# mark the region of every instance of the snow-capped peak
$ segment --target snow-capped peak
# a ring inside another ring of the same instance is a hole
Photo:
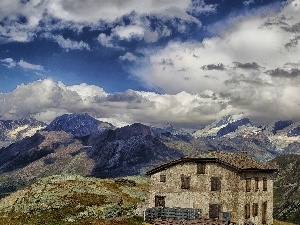
[[[206,136],[215,137],[220,137],[224,136],[233,135],[235,136],[247,133],[255,133],[259,131],[260,131],[260,129],[252,125],[249,119],[247,118],[241,118],[241,115],[234,116],[230,115],[224,117],[217,121],[207,126],[202,129],[195,132],[193,134],[194,137],[208,137]]]

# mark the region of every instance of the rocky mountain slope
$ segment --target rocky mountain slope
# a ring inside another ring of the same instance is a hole
[[[300,218],[300,155],[290,154],[292,155],[283,155],[275,158],[271,161],[279,166],[279,171],[274,183],[274,218],[284,221],[294,222],[295,224],[299,224]]]
[[[45,128],[6,147],[0,149],[0,198],[10,193],[31,184],[40,178],[56,174],[74,174],[104,178],[134,175],[143,173],[148,169],[164,162],[179,158],[185,155],[195,155],[209,150],[224,150],[237,153],[244,149],[248,151],[249,155],[261,161],[267,161],[281,155],[292,153],[300,153],[300,124],[292,121],[277,121],[276,123],[262,126],[255,126],[246,118],[228,116],[207,126],[203,129],[190,134],[169,124],[163,128],[156,128],[137,123],[121,128],[115,128],[110,124],[99,121],[86,114],[68,114],[57,118]],[[7,128],[10,122],[5,122]]]
[[[133,125],[112,130],[108,129],[83,137],[74,137],[71,131],[68,133],[64,131],[40,131],[31,137],[27,137],[5,148],[0,149],[0,195],[4,196],[25,186],[29,185],[39,178],[55,174],[77,174],[85,176],[90,176],[106,178],[140,174],[150,167],[183,156],[182,152],[166,147],[156,134],[147,126],[140,124],[133,124]]]
[[[106,129],[114,129],[114,126],[112,124],[100,121],[94,118],[87,114],[65,114],[63,115],[58,117],[53,120],[45,129],[47,131],[64,131],[71,134],[76,137],[80,137],[89,135],[100,132]]]
[[[213,149],[222,149],[230,151],[237,151],[241,149],[245,149],[254,157],[260,160],[266,161],[283,154],[300,153],[299,147],[300,139],[300,123],[293,122],[292,120],[278,121],[272,124],[256,126],[252,124],[248,118],[243,118],[231,116],[227,116],[209,125],[200,130],[196,131],[192,134],[200,145],[209,146]]]
[[[75,175],[56,175],[41,179],[24,189],[16,192],[5,198],[0,201],[0,224],[12,224],[16,225],[27,224],[64,224],[62,225],[75,224],[142,224],[132,220],[140,207],[145,203],[148,186],[147,179],[139,176],[133,177],[127,177],[119,179],[100,179]]]
[[[24,118],[26,119],[14,120],[0,120],[0,148],[8,146],[10,144],[23,139],[23,138],[34,135],[36,131],[41,129],[45,127],[46,125],[45,123],[38,121],[33,118]]]

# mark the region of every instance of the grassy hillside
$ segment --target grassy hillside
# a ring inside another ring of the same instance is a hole
[[[148,189],[147,179],[142,177],[129,177],[125,179],[106,179],[88,178],[74,175],[70,176],[64,176],[58,175],[41,179],[32,185],[22,190],[16,192],[5,198],[0,201],[0,224],[23,224],[28,224],[32,225],[37,224],[60,224],[64,225],[73,224],[141,224],[141,219],[135,216],[138,209],[146,200],[146,193]]]

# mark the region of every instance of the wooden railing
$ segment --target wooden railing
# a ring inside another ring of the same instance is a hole
[[[225,225],[227,224],[223,221],[218,220],[206,219],[201,218],[192,220],[179,219],[171,218],[159,218],[154,220],[150,223],[153,225]]]
[[[144,219],[147,221],[152,221],[156,219],[162,218],[163,219],[176,219],[193,220],[197,219],[200,217],[200,213],[201,213],[199,209],[189,208],[169,208],[156,207],[152,208],[148,208],[145,210]]]

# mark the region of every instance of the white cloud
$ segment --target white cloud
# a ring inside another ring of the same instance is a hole
[[[103,33],[99,34],[99,35],[97,39],[101,44],[102,45],[109,48],[123,49],[123,48],[119,46],[115,43],[114,44],[113,36],[109,36],[104,33]]]
[[[0,61],[4,64],[3,65],[9,68],[12,68],[16,66],[18,64],[11,58],[6,58]]]
[[[156,42],[159,38],[163,37],[167,37],[171,35],[172,31],[167,27],[165,25],[157,26],[154,31],[149,28],[150,26],[148,21],[147,23],[145,19],[143,22],[142,22],[137,19],[131,25],[123,26],[119,25],[112,29],[110,35],[105,35],[107,34],[101,33],[98,37],[98,41],[104,46],[114,48],[121,48],[117,43],[121,40],[123,40],[130,41],[134,39],[137,40],[144,40],[149,43],[154,42]]]
[[[227,106],[228,100],[221,97],[212,92],[205,92],[201,94],[190,94],[186,92],[182,92],[174,95],[160,94],[149,92],[142,92],[130,90],[124,92],[108,94],[102,88],[92,85],[83,84],[67,86],[60,82],[55,82],[51,79],[45,79],[26,84],[19,85],[16,89],[9,93],[0,93],[0,100],[1,107],[0,112],[2,119],[16,119],[34,115],[37,119],[49,122],[59,115],[66,113],[82,113],[86,112],[97,118],[101,118],[106,121],[111,122],[115,125],[130,124],[136,122],[140,122],[153,125],[160,124],[164,124],[169,122],[180,125],[189,126],[202,121],[215,119],[217,115],[225,115],[232,111]]]
[[[19,85],[14,91],[7,93],[0,93],[0,116],[4,119],[16,119],[31,116],[46,122],[50,122],[57,116],[67,113],[88,113],[96,118],[100,118],[105,121],[110,122],[117,126],[121,126],[137,122],[139,122],[150,125],[161,125],[169,123],[179,127],[190,128],[200,127],[204,123],[211,122],[229,114],[233,115],[237,115],[241,113],[246,117],[257,119],[264,118],[265,122],[270,120],[286,118],[299,119],[300,101],[298,97],[300,93],[299,86],[299,81],[296,85],[292,81],[284,86],[262,86],[255,89],[248,85],[247,81],[243,80],[232,81],[232,88],[226,92],[218,93],[207,90],[192,94],[185,91],[174,94],[160,94],[152,92],[146,92],[130,90],[118,93],[107,93],[102,88],[93,85],[81,84],[70,86],[65,85],[61,82],[55,82],[51,79],[45,79],[26,84]]]
[[[129,52],[125,52],[127,53],[125,55],[118,57],[122,60],[125,61],[126,60],[131,61],[135,61],[139,58],[133,54]]]
[[[140,60],[139,67],[135,67],[131,72],[148,86],[159,91],[175,95],[183,91],[195,94],[211,91],[223,99],[227,99],[228,110],[237,113],[242,112],[246,115],[251,117],[271,119],[278,118],[299,118],[296,112],[300,109],[300,100],[291,95],[298,96],[299,92],[296,87],[300,86],[300,42],[298,43],[299,34],[300,8],[300,0],[294,0],[283,6],[281,10],[277,12],[269,10],[262,13],[257,12],[236,18],[232,18],[228,25],[220,29],[216,36],[207,38],[200,42],[189,42],[173,41],[163,48],[145,50],[144,54],[149,58]],[[213,117],[218,113],[212,110]]]
[[[87,85],[86,83],[82,83],[82,84],[70,86],[67,86],[66,89],[77,93],[82,100],[85,101],[91,100],[94,98],[99,97],[97,98],[105,97],[108,95],[103,89],[103,88],[93,85]],[[60,85],[63,86],[63,84]]]
[[[143,38],[143,37],[145,33],[145,29],[142,27],[138,25],[130,25],[128,26],[118,26],[112,29],[112,32],[122,40],[124,39],[129,40],[133,38],[139,39]]]
[[[159,18],[160,20],[178,18],[184,21],[192,21],[201,24],[198,20],[189,14],[197,15],[203,13],[213,13],[215,10],[215,5],[205,4],[204,0],[167,0],[163,1],[153,0],[147,0],[143,1],[137,0],[113,0],[109,1],[103,0],[91,0],[81,1],[77,0],[73,1],[65,0],[34,0],[30,1],[4,0],[0,2],[0,19],[4,24],[0,28],[0,35],[7,38],[7,41],[27,42],[32,40],[38,35],[58,29],[72,29],[80,32],[84,26],[100,29],[103,24],[107,24],[111,29],[120,22],[121,18],[125,16],[136,17],[131,25],[117,27],[114,34],[121,39],[129,39],[135,36],[140,38],[144,37],[146,30],[149,31],[159,34],[158,30],[151,31],[148,26],[148,22],[146,16],[150,15]],[[64,40],[58,36],[56,41],[64,48],[72,49],[72,47],[76,49],[89,48],[84,42],[74,43],[74,41],[67,39]],[[151,40],[148,33],[147,40],[153,41],[153,36]]]
[[[44,71],[44,70],[43,66],[39,65],[32,64],[27,62],[23,60],[20,60],[18,63],[19,66],[25,69],[28,69],[40,71]]]
[[[97,39],[102,45],[106,47],[113,48],[123,49],[122,47],[117,45],[117,41],[121,40],[125,40],[129,41],[132,39],[136,39],[140,40],[144,38],[146,30],[142,26],[138,25],[130,25],[126,26],[117,26],[111,30],[111,34],[107,35],[104,33],[99,34],[98,38]]]
[[[6,58],[2,60],[0,60],[4,66],[9,67],[7,68],[12,68],[18,66],[24,69],[27,69],[39,71],[44,71],[44,70],[43,66],[29,63],[25,61],[22,59],[18,62],[14,60],[11,58]]]
[[[68,38],[66,39],[61,35],[47,35],[47,37],[49,37],[55,40],[59,45],[61,47],[68,50],[82,50],[87,49],[85,50],[90,50],[90,46],[86,43],[82,41],[75,41]]]
[[[143,1],[137,0],[129,0],[125,1],[119,0],[113,0],[109,1],[101,0],[95,1],[97,0],[77,1],[57,0],[53,0],[48,2],[48,9],[51,14],[58,18],[68,21],[82,22],[93,23],[97,23],[101,20],[109,22],[113,22],[124,15],[128,15],[133,12],[134,12],[140,15],[147,14],[153,14],[162,15],[170,17],[175,17],[187,19],[190,19],[190,17],[186,12],[190,4],[190,0],[168,0],[164,1],[150,0]]]
[[[206,4],[204,0],[193,0],[190,5],[189,12],[190,12],[197,15],[201,14],[214,13],[216,12],[217,4]]]

